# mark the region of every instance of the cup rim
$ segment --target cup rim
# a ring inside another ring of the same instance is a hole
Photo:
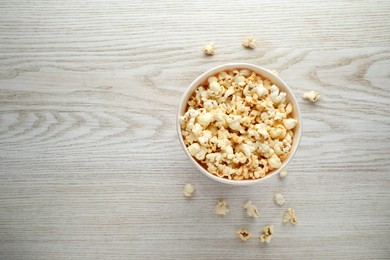
[[[294,156],[300,143],[302,132],[302,123],[300,107],[296,98],[291,89],[279,76],[274,74],[270,71],[260,66],[248,63],[226,63],[215,67],[214,67],[206,71],[200,75],[188,86],[181,99],[176,120],[176,124],[177,132],[181,146],[187,156],[196,167],[201,172],[208,177],[218,182],[226,184],[242,186],[252,185],[258,183],[263,182],[271,177],[280,173],[288,164]],[[209,172],[198,162],[190,155],[184,142],[179,121],[179,117],[182,116],[182,112],[187,105],[188,99],[198,86],[202,83],[209,77],[219,72],[226,70],[232,70],[234,69],[248,69],[268,79],[272,82],[277,81],[281,84],[283,89],[287,94],[292,104],[298,121],[297,128],[294,133],[295,141],[293,144],[288,156],[282,163],[281,167],[268,173],[265,177],[253,180],[231,180],[219,177]]]

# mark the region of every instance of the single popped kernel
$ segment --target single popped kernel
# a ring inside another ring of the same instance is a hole
[[[273,225],[268,225],[266,226],[265,226],[263,230],[262,229],[263,233],[260,238],[262,243],[267,242],[265,243],[269,243],[271,241],[273,234]]]
[[[239,229],[238,229],[236,233],[239,238],[243,241],[244,241],[248,240],[251,236],[251,234],[248,230],[241,228]]]
[[[258,210],[256,206],[252,204],[251,200],[249,200],[244,206],[244,207],[246,210],[246,214],[251,217],[256,218],[258,218],[260,215]]]
[[[285,200],[282,194],[281,193],[277,193],[274,195],[274,199],[275,203],[279,205],[280,206],[282,206],[285,202]]]
[[[288,118],[290,119],[284,119],[283,122],[284,125],[287,130],[293,129],[296,125],[297,124],[297,120],[293,118]]]
[[[272,157],[268,159],[268,163],[272,168],[276,169],[280,168],[282,164],[280,159],[276,156],[278,155],[273,155]]]
[[[283,218],[283,223],[289,222],[295,225],[297,222],[297,220],[294,209],[290,208],[288,208],[285,213],[284,217]]]
[[[214,55],[215,53],[214,43],[212,42],[209,43],[204,46],[204,53],[208,55]]]
[[[282,178],[286,177],[288,172],[287,173],[288,168],[287,165],[286,167],[282,169],[283,170],[279,173],[279,177]]]
[[[303,94],[303,96],[304,99],[307,99],[314,103],[318,101],[320,97],[320,96],[319,92],[315,91],[310,91]]]
[[[193,192],[195,192],[195,187],[191,184],[187,184],[184,186],[183,193],[185,197],[191,197]]]
[[[219,201],[215,207],[215,213],[219,215],[225,215],[229,212],[229,208],[227,206],[227,202],[224,200],[220,200],[222,201]]]
[[[250,35],[252,36],[249,36],[245,39],[243,40],[242,45],[247,48],[251,48],[252,49],[256,47],[256,38],[255,40],[254,36]]]

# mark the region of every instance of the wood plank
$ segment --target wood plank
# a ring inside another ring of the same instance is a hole
[[[213,2],[91,1],[8,1],[0,6],[0,259],[259,259],[388,259],[390,252],[390,178],[388,171],[390,164],[390,94],[388,90],[390,74],[390,6],[387,1],[339,1],[333,4],[317,1],[262,2],[246,1],[244,5],[234,1]],[[303,116],[303,136],[299,150],[289,166],[289,174],[285,179],[273,178],[259,185],[250,187],[232,187],[214,182],[199,173],[185,156],[178,142],[175,126],[177,109],[182,94],[193,79],[206,70],[227,62],[248,62],[279,71],[279,75],[291,86],[300,103]],[[260,244],[258,237],[264,224],[275,224],[275,236],[269,245]],[[259,206],[261,217],[255,221],[246,217],[242,205],[249,199]],[[281,223],[282,211],[291,206],[297,211],[298,222],[296,226]],[[226,217],[213,214],[213,206],[222,198],[227,200],[231,210]],[[255,237],[242,244],[235,236],[235,230],[242,225],[251,230]],[[255,50],[244,49],[239,42],[249,34],[255,34],[259,44]],[[299,97],[309,89],[321,92],[321,100],[314,105]],[[217,55],[210,57],[203,56],[202,45],[211,40],[216,41]],[[193,198],[187,199],[181,195],[184,183],[193,183],[197,190]],[[281,208],[273,203],[272,196],[279,191],[286,197],[286,204]]]

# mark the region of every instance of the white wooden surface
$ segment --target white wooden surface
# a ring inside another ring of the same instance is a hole
[[[69,1],[0,1],[0,259],[390,259],[390,108],[390,1],[385,1],[230,1]],[[254,187],[231,187],[211,181],[196,171],[181,149],[175,132],[175,116],[180,98],[186,87],[197,75],[213,66],[232,61],[249,62],[280,71],[279,75],[291,86],[297,96],[308,90],[320,91],[323,97],[315,106],[301,100],[304,129],[300,148],[289,167],[289,176],[283,180],[274,178]],[[260,207],[261,216],[258,220],[246,219],[242,206],[249,198]],[[270,245],[260,244],[258,237],[263,226],[270,223],[275,225],[275,235]],[[291,206],[296,210],[299,223],[295,226],[281,224],[282,210]],[[220,197],[228,201],[231,211],[225,218],[213,215],[213,207]],[[249,228],[255,236],[244,244],[235,237],[235,229],[242,226]],[[240,42],[248,34],[256,35],[259,47],[254,50],[243,49]],[[206,41],[216,42],[217,55],[206,58],[200,50]],[[192,199],[182,197],[182,186],[189,181],[198,189]],[[272,197],[275,192],[283,193],[287,201],[282,209],[273,204]]]

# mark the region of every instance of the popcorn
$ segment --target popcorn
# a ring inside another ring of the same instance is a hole
[[[259,167],[254,171],[254,174],[255,178],[260,178],[265,176],[266,174],[264,170],[265,169],[263,169]]]
[[[195,158],[198,160],[204,160],[205,156],[206,156],[207,150],[206,148],[202,146],[199,152],[196,153]]]
[[[210,89],[209,93],[210,96],[217,96],[221,94],[223,90],[223,88],[218,82],[214,81],[209,84],[209,91]]]
[[[267,242],[265,243],[269,243],[271,241],[273,234],[273,225],[268,225],[266,226],[265,226],[263,230],[262,229],[263,233],[260,238],[262,243]]]
[[[268,89],[263,86],[262,82],[259,82],[261,83],[257,86],[256,90],[256,94],[260,97],[262,97],[266,95],[267,93],[268,95]]]
[[[247,158],[244,153],[240,152],[239,152],[235,154],[235,159],[234,157],[233,162],[237,164],[240,163],[242,164],[246,162],[247,160]]]
[[[247,48],[251,48],[252,49],[256,47],[256,38],[255,40],[254,36],[248,36],[247,38],[243,40],[242,45]]]
[[[208,83],[210,84],[214,82],[218,82],[218,79],[216,77],[212,76],[213,77],[208,78]]]
[[[195,192],[195,189],[193,185],[191,184],[187,184],[184,186],[183,193],[185,197],[191,197],[193,192]]]
[[[192,143],[188,148],[189,153],[197,159],[199,160],[203,160],[205,158],[207,150],[206,149],[204,146],[201,146],[197,143]]]
[[[195,123],[194,127],[192,129],[192,133],[197,136],[199,136],[201,134],[202,130],[202,128],[200,124],[199,123]]]
[[[242,87],[245,86],[246,82],[245,83],[246,79],[244,76],[237,76],[235,77],[234,78],[234,83],[235,83],[240,86]]]
[[[286,177],[287,176],[287,172],[288,168],[287,166],[284,168],[283,169],[279,174],[279,177],[282,178]]]
[[[200,145],[198,143],[194,143],[188,147],[188,150],[191,155],[194,156],[200,151],[201,151]]]
[[[283,101],[285,101],[286,93],[284,92],[280,92],[279,94],[279,88],[277,87],[278,86],[272,85],[270,89],[271,91],[270,98],[273,103],[277,104]]]
[[[314,103],[317,102],[320,97],[320,96],[319,92],[314,91],[310,91],[303,94],[303,96],[304,99],[307,99]]]
[[[254,218],[258,218],[259,216],[260,215],[256,206],[252,204],[253,203],[249,200],[244,206],[244,210],[245,208],[246,210],[247,215]]]
[[[266,124],[256,124],[254,127],[255,130],[265,139],[269,138],[269,134],[270,135],[267,130],[267,128],[268,128]]]
[[[242,149],[242,151],[245,155],[247,158],[251,156],[252,154],[256,149],[253,145],[250,144],[250,142],[247,144],[243,144],[241,145]]]
[[[215,52],[214,43],[212,42],[209,43],[204,46],[204,53],[208,55],[214,55]]]
[[[285,109],[286,113],[285,111],[286,115],[287,115],[291,113],[293,109],[292,106],[292,105],[290,102],[286,107]]]
[[[196,118],[200,113],[200,111],[198,110],[193,109],[189,109],[188,112],[189,117],[192,118]]]
[[[224,200],[220,200],[222,201],[219,201],[215,207],[215,213],[219,215],[225,215],[229,212],[229,208],[227,206],[227,202]]]
[[[229,124],[229,128],[231,128],[233,130],[240,130],[241,128],[241,127],[240,123],[242,118],[240,117],[242,116],[231,115],[233,116],[227,117],[227,123]]]
[[[272,170],[280,168],[283,162],[287,158],[291,149],[294,134],[293,130],[298,123],[292,116],[293,107],[286,99],[286,93],[281,91],[277,86],[268,80],[247,69],[228,71],[223,71],[210,77],[194,91],[187,104],[188,108],[184,115],[178,117],[184,143],[192,156],[211,173],[219,177],[231,180],[239,180],[256,179],[264,177]]]
[[[270,132],[270,134],[271,138],[284,138],[287,132],[285,127],[282,125],[277,125],[276,127],[271,129]]]
[[[295,225],[297,223],[297,219],[295,213],[295,212],[292,208],[288,208],[285,213],[284,217],[283,218],[283,223],[289,222]]]
[[[282,206],[285,202],[285,200],[282,194],[281,193],[277,193],[274,195],[274,199],[275,203],[279,205],[280,206]]]
[[[296,126],[297,122],[297,120],[293,118],[287,118],[289,119],[284,119],[283,122],[283,126],[284,124],[285,128],[289,130],[294,128]]]
[[[244,241],[248,240],[251,236],[251,234],[248,230],[241,228],[237,230],[236,233],[239,238],[243,241]]]
[[[201,126],[206,127],[213,121],[214,117],[212,113],[203,113],[197,117],[197,121]]]
[[[281,164],[281,160],[276,156],[278,155],[272,155],[272,157],[268,159],[268,162],[270,166],[274,169],[276,169],[280,168],[282,163]]]

